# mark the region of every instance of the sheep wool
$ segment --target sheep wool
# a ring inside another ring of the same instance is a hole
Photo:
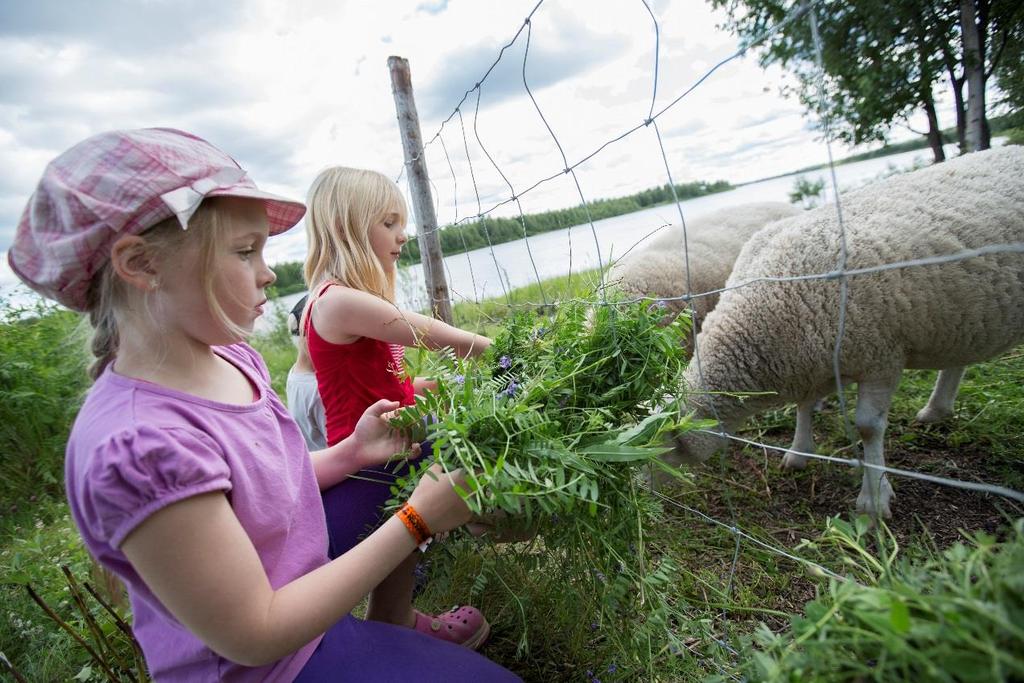
[[[687,223],[685,235],[682,226],[674,225],[639,251],[628,255],[616,264],[609,276],[609,282],[617,285],[625,296],[632,298],[647,296],[664,300],[669,313],[678,314],[686,308],[686,302],[678,298],[690,293],[714,292],[723,288],[742,246],[751,235],[772,221],[800,213],[800,209],[782,202],[760,202],[734,206],[713,212]],[[719,296],[716,292],[693,298],[694,332],[698,331],[707,313],[714,308]]]
[[[879,182],[841,196],[848,271],[998,245],[1016,245],[1017,251],[1003,251],[938,264],[912,266],[847,276],[848,289],[844,330],[839,355],[841,382],[858,384],[855,424],[862,440],[864,462],[884,466],[883,441],[891,399],[903,368],[939,369],[953,374],[953,395],[964,365],[992,358],[1024,341],[1024,175],[1024,147],[1010,146],[971,154]],[[758,279],[832,273],[839,269],[840,235],[836,206],[830,205],[767,225],[747,241],[737,259],[724,292],[696,339],[700,362],[692,361],[685,374],[689,404],[700,417],[715,419],[726,433],[738,427],[748,416],[779,403],[797,402],[803,410],[835,390],[833,356],[839,332],[840,278],[776,282]],[[866,466],[857,510],[889,517],[892,489],[883,471]],[[692,432],[676,437],[676,450],[666,458],[677,463],[704,459],[723,443],[720,437]],[[807,451],[810,429],[798,422],[794,450]],[[741,399],[721,392],[771,392]],[[787,465],[801,465],[802,456],[789,452]]]

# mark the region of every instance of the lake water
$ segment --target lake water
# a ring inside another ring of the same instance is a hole
[[[632,248],[642,249],[645,241],[668,226],[679,223],[679,209],[674,205],[665,205],[594,222],[593,228],[588,224],[531,236],[528,241],[518,240],[447,257],[444,261],[448,285],[453,301],[478,300],[503,295],[504,291],[569,273],[570,261],[573,272],[595,268],[613,258],[618,258]],[[820,178],[825,181],[827,197],[833,197],[828,168],[751,183],[728,191],[683,201],[679,207],[687,222],[702,215],[737,204],[762,201],[787,201],[798,175],[813,181]],[[932,157],[929,149],[909,152],[836,166],[836,177],[841,192],[856,188],[893,170],[929,163]],[[416,265],[401,269],[397,294],[400,306],[416,310],[426,309],[427,305],[422,266]],[[289,309],[304,293],[279,298],[274,305]],[[274,316],[264,316],[257,328],[263,329]],[[956,145],[947,146],[947,156],[956,155]]]

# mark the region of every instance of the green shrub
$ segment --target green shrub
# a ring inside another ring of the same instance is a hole
[[[293,343],[291,335],[287,327],[287,311],[276,307],[269,321],[270,325],[266,331],[253,335],[248,341],[262,356],[268,368],[273,389],[283,401],[285,400],[286,378],[289,370],[296,358],[296,348]]]
[[[0,626],[0,647],[12,666],[28,681],[110,680],[103,668],[114,674],[114,680],[146,680],[144,664],[131,636],[127,632],[128,609],[119,583],[107,574],[97,570],[84,548],[64,502],[48,501],[35,507],[36,518],[5,530],[11,538],[0,551],[0,603],[4,606]],[[28,586],[64,624],[63,628],[29,596]],[[77,634],[81,642],[70,635],[69,630]]]
[[[1006,130],[1004,134],[1007,138],[1007,144],[1024,145],[1024,127],[1019,128],[1014,128]]]
[[[89,383],[86,370],[88,360],[78,315],[41,301],[31,306],[10,307],[0,298],[0,383],[0,453],[0,511],[7,515],[41,497],[62,495],[63,475],[63,459],[67,434]]]
[[[799,204],[802,208],[807,209],[815,208],[822,202],[824,193],[825,183],[824,179],[820,177],[812,181],[806,177],[801,175],[794,180],[793,188],[789,194],[789,201],[793,204]]]

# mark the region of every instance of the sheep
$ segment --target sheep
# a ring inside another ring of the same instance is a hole
[[[745,241],[758,230],[772,221],[798,214],[801,210],[789,204],[778,202],[759,202],[728,207],[698,218],[687,224],[685,250],[682,227],[674,226],[654,239],[641,250],[628,254],[617,262],[610,272],[609,282],[617,285],[625,297],[634,298],[647,296],[665,299],[666,313],[673,318],[686,308],[686,302],[677,298],[689,293],[713,292],[722,288]],[[713,309],[718,299],[718,293],[693,298],[693,330],[696,334],[708,312]],[[688,290],[686,273],[687,261],[684,256],[688,251],[690,272]]]
[[[778,202],[756,202],[729,207],[696,219],[688,226],[685,246],[682,229],[677,226],[653,240],[641,250],[624,257],[613,266],[609,280],[628,298],[651,297],[662,299],[666,306],[666,322],[683,312],[687,303],[679,298],[690,291],[695,293],[716,292],[724,287],[739,252],[746,240],[762,227],[775,220],[799,214],[800,210],[789,204]],[[940,371],[931,398],[915,419],[920,423],[936,423],[952,417],[955,398],[966,367],[961,366]],[[795,438],[791,451],[813,452],[812,414],[824,400],[798,405]],[[693,298],[693,335],[699,332],[703,320],[717,302],[719,293],[711,293]],[[786,468],[804,468],[807,459],[790,451],[782,462]],[[686,262],[691,266],[690,289],[686,285]],[[692,335],[686,342],[692,352],[693,342]],[[683,256],[688,249],[689,260]]]
[[[682,228],[675,227],[655,239],[640,251],[624,257],[613,266],[609,280],[628,298],[651,297],[662,299],[667,311],[666,322],[685,310],[686,302],[679,298],[688,292],[686,285],[686,262],[691,266],[690,291],[695,293],[716,292],[724,287],[739,252],[746,240],[762,227],[775,220],[799,214],[801,210],[782,202],[756,202],[726,208],[697,219],[688,226],[685,248]],[[940,370],[929,401],[917,414],[915,421],[922,424],[937,423],[952,417],[955,400],[966,366]],[[807,459],[793,452],[813,452],[812,414],[824,401],[821,399],[797,406],[796,433],[791,451],[783,460],[784,468],[803,469]],[[701,295],[693,299],[693,335],[700,330],[703,320],[717,302],[719,293]],[[692,351],[693,336],[687,343]],[[689,259],[684,258],[685,250],[689,250]]]
[[[862,440],[865,463],[884,467],[883,441],[891,399],[904,367],[943,370],[929,406],[917,416],[924,421],[949,411],[964,366],[997,356],[1024,340],[1024,257],[1018,248],[1024,241],[1024,147],[1005,147],[967,155],[877,183],[843,195],[840,202],[846,238],[847,270],[953,253],[989,245],[1016,244],[1018,249],[949,262],[849,275],[845,325],[840,354],[841,382],[858,384],[855,425]],[[738,428],[747,417],[778,403],[797,402],[803,415],[784,465],[802,467],[805,459],[792,451],[813,452],[809,423],[810,405],[835,390],[833,355],[838,332],[841,281],[837,278],[744,284],[759,278],[831,273],[837,269],[840,247],[836,206],[830,205],[770,224],[749,239],[737,259],[727,287],[696,339],[700,362],[690,362],[683,381],[691,390],[685,401],[698,417],[717,419],[719,428],[727,433]],[[889,518],[892,489],[883,471],[866,466],[857,505],[858,511]],[[725,437],[691,431],[678,435],[666,461],[677,464],[704,460],[723,444]],[[768,392],[742,397],[722,392]]]

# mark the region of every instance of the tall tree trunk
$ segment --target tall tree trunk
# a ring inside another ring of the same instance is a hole
[[[933,74],[930,67],[927,41],[924,34],[924,26],[920,16],[915,13],[913,23],[916,36],[917,53],[919,74],[919,97],[926,114],[928,122],[927,140],[932,151],[935,164],[945,160],[941,130],[938,123],[932,88]]]
[[[987,124],[985,117],[985,98],[984,89],[985,85],[984,62],[975,4],[975,0],[960,0],[960,20],[963,44],[964,68],[968,87],[966,132],[968,151],[977,151],[989,148],[986,134]]]
[[[928,127],[927,138],[933,154],[934,162],[939,163],[945,161],[945,154],[943,148],[943,142],[935,108],[934,101],[929,90],[927,93],[923,95],[923,103],[928,121]]]
[[[956,78],[954,69],[950,69],[949,74],[953,92],[956,116],[956,125],[959,154],[967,152],[966,131],[966,117],[965,104],[963,96],[963,90],[964,78]]]

